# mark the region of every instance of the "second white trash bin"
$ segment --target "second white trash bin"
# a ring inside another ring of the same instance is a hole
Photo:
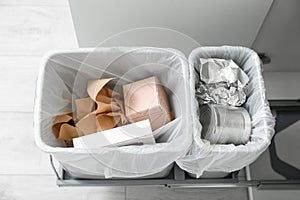
[[[175,161],[186,154],[192,142],[192,137],[188,117],[190,113],[190,103],[188,83],[188,64],[183,54],[176,50],[172,49],[150,48],[108,48],[82,49],[71,51],[63,51],[50,54],[44,58],[38,80],[36,92],[34,121],[35,129],[36,142],[39,147],[46,152],[54,156],[71,176],[78,178],[113,178],[120,177],[125,178],[148,177],[163,177],[167,175]],[[155,145],[141,145],[118,147],[109,147],[85,150],[87,149],[66,148],[64,142],[56,139],[53,134],[51,129],[53,121],[56,116],[74,111],[74,100],[88,96],[86,90],[88,81],[91,79],[114,77],[118,78],[117,85],[121,85],[146,78],[151,76],[155,76],[159,79],[161,84],[165,87],[175,116],[174,120],[154,132],[157,142]]]
[[[230,172],[238,170],[250,164],[257,159],[262,152],[269,146],[271,139],[274,134],[274,127],[275,121],[271,113],[265,94],[265,87],[261,71],[260,60],[257,54],[250,49],[243,47],[221,46],[223,47],[201,47],[193,50],[189,57],[190,69],[190,86],[193,95],[195,92],[195,85],[199,80],[199,74],[198,76],[194,68],[199,66],[200,58],[212,58],[231,59],[239,66],[243,69],[250,79],[246,90],[247,99],[244,106],[248,111],[251,117],[252,125],[252,129],[250,139],[245,145],[221,144],[212,145],[207,141],[201,139],[201,133],[202,127],[199,121],[199,105],[194,94],[191,103],[192,101],[193,132],[194,142],[188,154],[177,161],[177,163],[181,168],[199,178],[204,172]]]

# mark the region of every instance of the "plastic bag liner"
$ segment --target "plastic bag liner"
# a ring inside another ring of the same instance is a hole
[[[214,145],[210,144],[207,140],[202,140],[200,135],[202,128],[199,119],[199,105],[194,95],[192,101],[193,129],[193,143],[191,148],[187,155],[179,159],[177,163],[181,168],[199,178],[204,172],[230,172],[241,169],[256,160],[261,153],[267,148],[270,143],[271,139],[274,134],[274,127],[275,121],[271,113],[265,94],[265,88],[260,66],[260,60],[257,54],[253,51],[244,47],[239,47],[224,46],[220,47],[200,47],[192,51],[189,57],[190,69],[190,82],[192,93],[195,94],[195,85],[199,80],[199,75],[195,72],[195,68],[199,66],[199,58],[214,58],[231,59],[244,70],[249,77],[250,80],[246,90],[247,99],[244,106],[248,111],[251,117],[252,127],[250,141],[243,145],[234,146],[233,144],[223,145],[218,144]]]
[[[190,104],[188,63],[183,54],[176,50],[172,49],[153,48],[149,47],[141,48],[102,48],[55,52],[48,55],[43,60],[37,84],[35,104],[34,125],[36,143],[41,149],[53,155],[70,175],[79,178],[109,178],[122,177],[126,178],[147,177],[159,177],[167,175],[174,162],[187,153],[192,143],[192,137],[188,117],[191,108]],[[157,143],[153,145],[138,145],[119,147],[107,147],[96,149],[86,149],[66,148],[64,142],[56,139],[53,134],[51,128],[55,116],[74,111],[74,100],[88,96],[86,90],[88,80],[101,78],[118,77],[114,90],[120,90],[121,85],[146,78],[152,76],[157,76],[160,82],[164,86],[169,98],[170,104],[175,115],[175,119],[154,132]]]

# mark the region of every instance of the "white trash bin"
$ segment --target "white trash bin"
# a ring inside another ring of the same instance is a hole
[[[195,95],[193,95],[192,103],[193,127],[193,144],[190,150],[186,156],[179,159],[177,163],[181,168],[198,178],[207,174],[213,175],[214,173],[221,174],[232,172],[240,169],[250,164],[257,159],[262,152],[268,147],[274,134],[274,127],[275,121],[271,113],[265,94],[265,88],[260,65],[260,60],[257,54],[250,49],[243,47],[221,46],[223,47],[200,47],[192,51],[189,57],[190,69],[190,83],[192,94],[195,94],[195,85],[199,80],[199,76],[195,72],[195,67],[199,65],[199,58],[212,58],[231,59],[244,70],[250,79],[247,88],[247,100],[244,106],[248,111],[250,115],[252,124],[252,129],[250,139],[251,140],[244,145],[222,144],[211,145],[208,141],[201,139],[201,132],[202,128],[199,119],[199,107]]]
[[[174,162],[187,153],[192,142],[191,129],[188,118],[190,112],[189,82],[188,62],[183,54],[176,50],[172,49],[153,48],[149,47],[137,48],[109,48],[83,49],[56,52],[48,55],[43,60],[37,84],[34,117],[34,127],[36,143],[44,151],[52,155],[73,178],[134,178],[141,177],[146,178],[163,177],[168,174]],[[156,75],[166,89],[175,116],[174,120],[154,132],[158,142],[154,145],[150,145],[115,147],[108,147],[90,150],[70,148],[66,148],[64,142],[56,139],[53,134],[51,128],[55,116],[74,111],[74,99],[87,96],[86,89],[88,80],[116,76],[120,85],[145,78]]]

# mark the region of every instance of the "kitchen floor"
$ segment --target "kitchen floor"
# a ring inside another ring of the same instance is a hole
[[[40,151],[35,144],[33,130],[33,112],[35,85],[41,59],[45,52],[56,49],[69,49],[78,47],[67,0],[0,0],[0,89],[1,93],[0,104],[0,200],[41,199],[45,200],[70,199],[180,199],[221,199],[240,200],[247,199],[247,189],[169,189],[162,187],[78,187],[58,188],[55,183],[55,177],[49,163],[49,155]]]

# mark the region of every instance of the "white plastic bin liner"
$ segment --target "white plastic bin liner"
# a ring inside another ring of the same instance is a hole
[[[217,144],[212,146],[207,140],[202,140],[200,135],[202,128],[199,119],[199,107],[195,95],[193,95],[192,103],[193,131],[194,142],[190,150],[186,156],[178,160],[177,163],[181,168],[199,177],[203,174],[204,171],[211,172],[231,172],[242,168],[248,165],[258,158],[258,157],[268,146],[274,133],[274,127],[275,121],[271,113],[265,94],[265,87],[261,71],[260,60],[257,54],[248,48],[242,47],[223,46],[221,47],[200,47],[194,50],[189,56],[190,70],[190,82],[192,94],[195,94],[195,85],[199,80],[199,76],[195,71],[195,67],[199,67],[199,58],[214,58],[231,59],[244,70],[249,77],[250,80],[246,90],[247,100],[244,106],[248,111],[251,117],[252,123],[252,130],[250,140],[247,144],[236,146],[232,144],[224,145]]]
[[[152,47],[138,48],[124,48],[110,48],[82,49],[71,51],[65,51],[53,53],[45,57],[42,65],[37,84],[35,104],[34,122],[36,141],[37,145],[43,150],[53,155],[69,173],[76,177],[86,178],[97,177],[113,178],[114,177],[142,177],[160,173],[166,175],[167,172],[161,173],[164,170],[170,171],[172,163],[187,153],[192,142],[192,137],[190,125],[188,122],[188,117],[190,113],[190,99],[188,78],[189,74],[188,69],[188,63],[183,54],[173,49],[151,48]],[[149,77],[154,75],[157,76],[161,83],[165,88],[168,94],[171,106],[175,115],[175,119],[169,123],[155,131],[154,133],[158,143],[154,145],[150,145],[115,147],[108,147],[90,150],[70,148],[66,148],[64,142],[55,139],[51,129],[55,116],[74,111],[74,105],[73,101],[77,98],[87,97],[86,89],[88,80],[99,78],[105,78],[115,76],[119,78],[117,86]]]

